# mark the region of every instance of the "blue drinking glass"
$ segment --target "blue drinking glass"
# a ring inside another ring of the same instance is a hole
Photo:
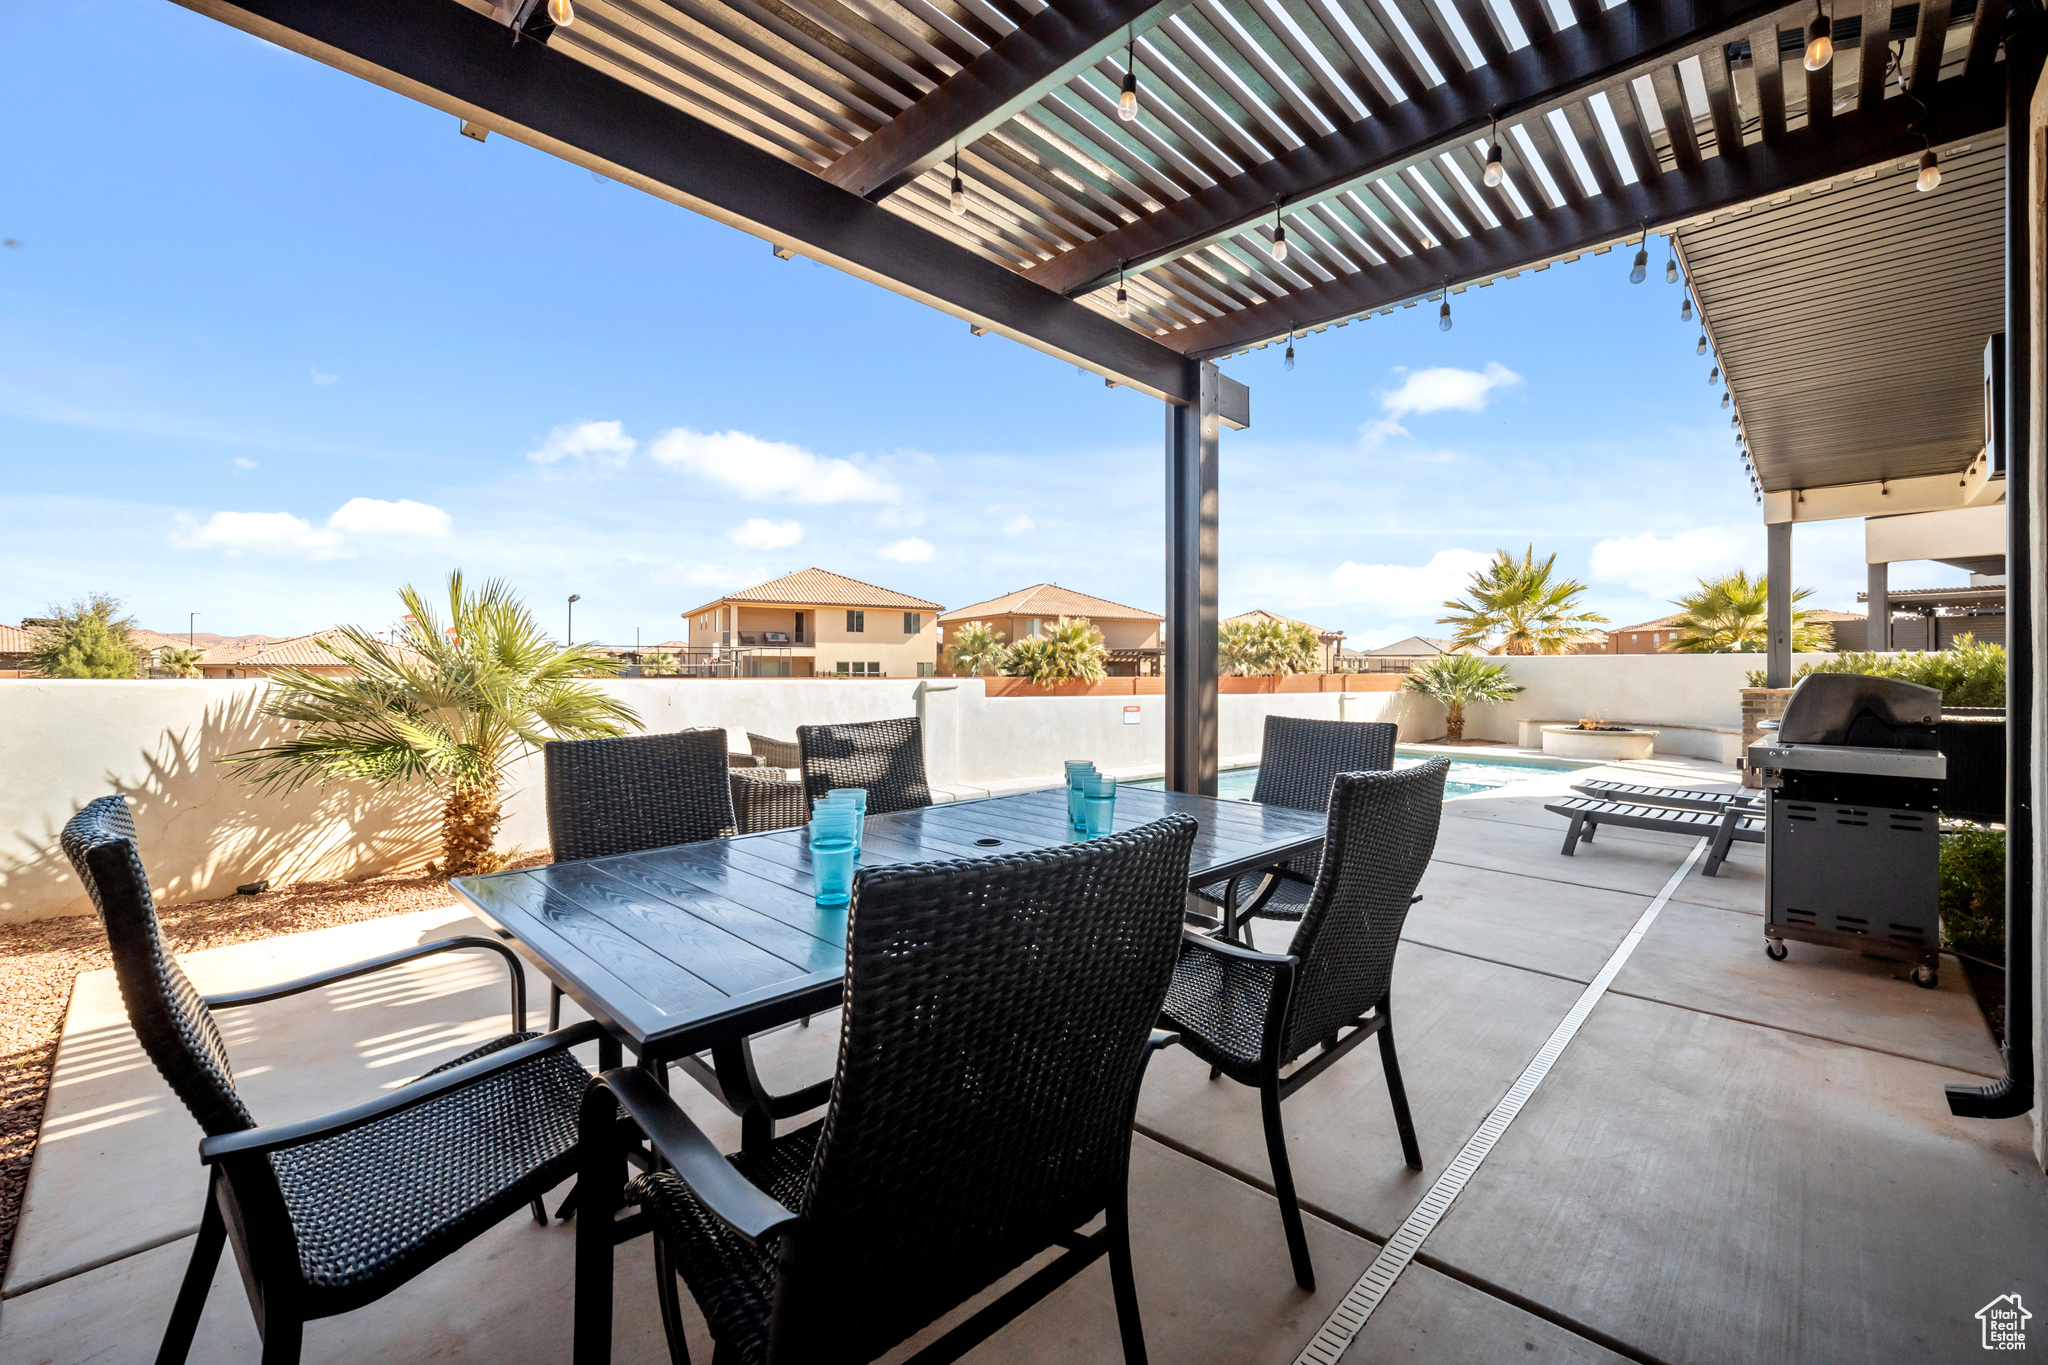
[[[842,906],[849,902],[851,885],[858,858],[856,846],[851,837],[837,836],[819,837],[815,829],[809,846],[814,875],[815,903],[821,906]]]
[[[811,837],[814,843],[819,840],[845,839],[851,841],[857,849],[862,844],[863,824],[858,812],[848,802],[821,803],[815,811],[811,825]]]
[[[1080,831],[1084,826],[1082,782],[1096,771],[1092,761],[1068,760],[1066,766],[1069,826]]]
[[[1116,778],[1092,773],[1083,783],[1083,808],[1086,832],[1091,838],[1112,832],[1116,787]]]
[[[814,803],[814,821],[821,815],[837,812],[850,816],[852,835],[857,845],[864,844],[866,789],[836,789]]]

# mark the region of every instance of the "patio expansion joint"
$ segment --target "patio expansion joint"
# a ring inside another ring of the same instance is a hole
[[[1960,1074],[1996,1080],[2002,1075],[2001,1071],[1977,1070],[1952,1063],[1937,1062],[1924,1057],[1742,1016],[1666,1000],[1637,992],[1610,988],[1607,994],[1793,1036],[1956,1072]]]
[[[1582,1026],[1654,924],[1659,914],[1706,851],[1709,841],[1702,836],[1693,845],[1531,1061],[1436,1180],[1299,1355],[1294,1365],[1332,1365],[1343,1355],[1482,1164],[1575,1039]]]
[[[186,1238],[195,1237],[199,1230],[197,1223],[157,1236],[142,1242],[10,1287],[0,1293],[0,1302],[8,1301]]]

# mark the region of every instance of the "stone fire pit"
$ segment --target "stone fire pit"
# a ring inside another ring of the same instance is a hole
[[[1620,727],[1583,728],[1573,725],[1548,725],[1542,727],[1542,750],[1546,755],[1565,758],[1595,759],[1613,761],[1649,759],[1653,754],[1657,730]]]

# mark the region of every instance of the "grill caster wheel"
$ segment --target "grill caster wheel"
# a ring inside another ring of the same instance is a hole
[[[1928,989],[1934,989],[1938,984],[1938,972],[1933,968],[1925,964],[1920,964],[1914,968],[1911,978],[1915,985]]]
[[[1772,961],[1784,961],[1788,955],[1788,950],[1782,940],[1766,939],[1766,954]]]

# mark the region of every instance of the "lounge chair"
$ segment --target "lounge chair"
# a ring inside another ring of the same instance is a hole
[[[1572,857],[1579,841],[1591,842],[1598,827],[1602,824],[1710,839],[1709,852],[1700,870],[1703,876],[1716,876],[1735,841],[1761,844],[1764,840],[1764,816],[1745,803],[1727,801],[1713,808],[1690,808],[1580,796],[1548,803],[1544,809],[1568,817],[1569,823],[1561,853]]]
[[[1573,783],[1573,790],[1589,797],[1626,804],[1645,805],[1720,812],[1732,804],[1760,812],[1763,808],[1761,800],[1747,792],[1655,787],[1597,780]]]

